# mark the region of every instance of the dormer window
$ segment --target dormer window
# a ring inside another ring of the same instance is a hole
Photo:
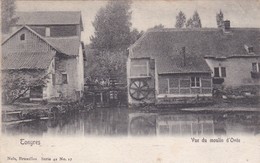
[[[249,53],[253,53],[254,52],[253,47],[253,46],[248,45],[244,45],[244,47],[248,54]]]
[[[253,53],[254,52],[253,47],[254,46],[250,46],[248,49],[249,54],[250,53]]]
[[[25,40],[25,34],[21,34],[20,36],[20,40],[23,41]]]

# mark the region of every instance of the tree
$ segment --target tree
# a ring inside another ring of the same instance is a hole
[[[186,28],[193,28],[193,22],[192,18],[189,18],[186,23]]]
[[[193,18],[189,18],[186,24],[186,28],[202,28],[201,20],[199,15],[197,11],[195,11],[192,17]]]
[[[90,46],[86,48],[88,56],[87,55],[86,71],[87,69],[86,75],[88,79],[86,80],[104,79],[104,78],[108,79],[112,76],[116,75],[119,81],[119,82],[126,83],[126,68],[127,48],[143,35],[144,31],[139,31],[135,28],[131,29],[131,16],[132,12],[130,11],[131,7],[131,1],[109,1],[106,6],[100,9],[97,13],[94,22],[92,22],[95,30],[94,35],[90,37],[91,42]]]
[[[10,27],[15,24],[18,19],[14,16],[15,14],[15,0],[1,0],[1,21],[2,33],[6,34],[10,31]]]
[[[2,94],[3,102],[7,104],[12,104],[16,101],[22,97],[33,87],[42,86],[40,87],[46,86],[47,83],[49,78],[49,75],[44,73],[44,71],[40,70],[29,70],[25,71],[23,70],[19,71],[15,70],[10,70],[7,72],[2,73],[3,78],[2,79]]]
[[[185,24],[186,20],[186,16],[185,15],[181,10],[176,17],[176,22],[175,27],[178,28],[183,28]]]
[[[155,27],[149,28],[149,30],[154,29],[161,29],[165,28],[164,25],[160,24],[158,25],[153,26]]]
[[[140,33],[135,27],[131,32],[130,34],[131,38],[131,42],[130,43],[132,44],[136,42],[144,33],[144,31],[140,31]]]
[[[122,50],[127,49],[130,44],[131,40],[130,33],[131,21],[130,23],[131,17],[131,13],[130,9],[131,5],[131,2],[127,1],[109,1],[105,7],[100,9],[97,14],[93,23],[94,29],[95,29],[94,36],[91,36],[90,41],[91,39],[91,44],[92,48],[97,49],[101,51],[109,51]]]
[[[223,26],[224,16],[224,15],[220,9],[219,13],[216,14],[216,20],[218,28],[222,27]]]
[[[201,28],[202,26],[201,22],[200,17],[197,11],[195,11],[192,18],[193,22],[193,27],[196,28]]]
[[[96,80],[96,79],[100,80],[101,79],[109,79],[111,76],[116,75],[118,79],[118,81],[122,83],[126,83],[126,64],[127,56],[123,54],[123,52],[98,52],[92,49],[87,49],[88,52],[86,68],[86,72],[87,80],[92,82]],[[90,64],[87,63],[92,63]]]

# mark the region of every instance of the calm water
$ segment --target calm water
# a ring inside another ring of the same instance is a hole
[[[245,134],[255,135],[260,134],[260,112],[243,112],[207,113],[176,112],[170,111],[165,111],[158,113],[143,113],[127,109],[128,108],[100,108],[87,112],[81,112],[80,114],[70,115],[63,115],[55,119],[42,120],[38,120],[16,124],[8,125],[3,124],[2,128],[2,132],[9,135],[16,135],[23,134],[43,136],[48,135],[55,136],[68,135],[72,136],[76,135],[83,136],[125,136],[129,135],[133,136],[140,135],[171,135],[175,136],[186,135],[222,135]]]

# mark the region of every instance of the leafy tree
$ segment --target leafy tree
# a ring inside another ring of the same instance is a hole
[[[193,27],[196,28],[201,28],[202,26],[200,17],[197,11],[195,11],[192,18],[193,20]]]
[[[96,79],[100,80],[101,79],[108,79],[115,74],[120,83],[126,83],[126,62],[127,56],[123,53],[125,52],[100,52],[100,53],[95,50],[91,49],[88,49],[87,63],[85,68],[86,70],[87,81],[95,81]],[[87,64],[90,63],[92,64]]]
[[[127,48],[143,35],[144,31],[139,31],[135,28],[131,29],[132,24],[131,23],[131,1],[109,1],[106,6],[102,8],[97,12],[93,25],[95,30],[94,35],[90,39],[92,44],[86,47],[86,51],[87,57],[86,62],[86,70],[87,70],[85,75],[88,79],[87,80],[103,79],[105,78],[107,79],[111,77],[111,75],[116,75],[120,82],[126,83],[126,68]]]
[[[109,51],[122,50],[127,49],[130,44],[131,40],[130,33],[131,35],[130,29],[131,25],[132,25],[130,21],[131,19],[131,10],[130,12],[131,2],[129,1],[109,1],[105,7],[100,9],[97,14],[93,23],[94,29],[95,29],[94,36],[91,36],[90,41],[91,39],[91,44],[92,48],[97,49],[101,51]]]
[[[202,28],[201,20],[199,15],[197,11],[195,11],[192,17],[193,18],[189,18],[186,24],[186,27],[189,28]]]
[[[186,20],[186,16],[185,15],[181,10],[176,17],[176,22],[175,27],[178,28],[183,28],[185,24]]]
[[[18,100],[26,94],[30,89],[30,88],[40,86],[46,86],[47,83],[49,78],[49,75],[44,73],[44,71],[40,70],[35,70],[31,71],[29,70],[25,72],[25,71],[10,70],[7,72],[2,73],[2,94],[3,102],[7,104],[12,104],[16,101]]]
[[[216,19],[217,25],[219,28],[223,26],[224,16],[223,12],[220,10],[219,13],[216,14]]]
[[[97,78],[98,80],[105,79],[109,79],[112,75],[116,75],[119,82],[126,84],[126,63],[127,57],[126,52],[128,51],[124,50],[108,51],[109,50],[104,51],[97,49],[92,49],[91,45],[86,45],[86,48],[85,46],[87,56],[86,60],[85,75],[87,79],[85,80],[94,82]],[[132,44],[142,36],[144,32],[142,31],[139,32],[137,29],[133,29],[130,34],[131,44]]]
[[[165,28],[164,25],[160,24],[158,25],[153,26],[155,27],[149,28],[149,30],[154,29],[161,29]]]
[[[131,44],[135,43],[135,41],[137,41],[144,33],[144,31],[140,31],[140,33],[135,27],[131,32],[130,34],[131,38]]]
[[[186,23],[186,28],[193,28],[193,22],[192,18],[189,18]]]
[[[6,34],[10,31],[10,27],[14,24],[16,23],[17,19],[14,15],[15,15],[15,0],[1,0],[1,21],[2,33]]]

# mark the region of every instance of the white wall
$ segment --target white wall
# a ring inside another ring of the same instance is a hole
[[[226,78],[225,76],[223,85],[226,86],[233,86],[252,85],[260,85],[260,80],[258,79],[254,79],[251,77],[252,65],[253,62],[260,62],[260,58],[231,58],[223,60],[205,59],[210,68],[212,72],[214,72],[214,67],[226,67]],[[212,74],[213,77],[213,73]]]
[[[57,97],[58,96],[54,85],[53,86],[52,77],[53,72],[55,75],[55,58],[53,58],[53,60],[51,62],[47,71],[48,77],[46,87],[43,88],[43,99],[49,99],[55,97]]]
[[[130,105],[132,102],[132,98],[130,96],[129,92],[130,78],[129,79],[130,75],[130,61],[131,61],[129,57],[127,60],[126,66],[127,70],[127,88],[128,102]]]
[[[84,66],[83,53],[82,48],[83,48],[81,44],[80,43],[78,58],[77,57],[78,61],[78,71],[77,69],[78,75],[78,89],[79,91],[83,91],[84,89]]]

